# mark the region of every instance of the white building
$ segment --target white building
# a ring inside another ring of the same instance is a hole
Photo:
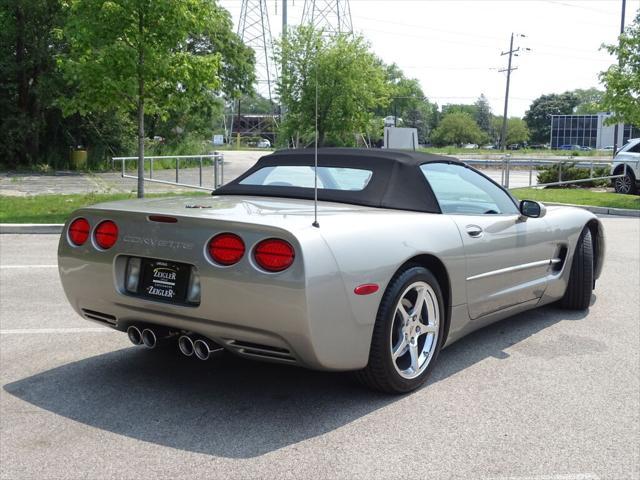
[[[614,145],[614,135],[615,125],[606,125],[605,121],[611,114],[602,112],[604,113],[581,115],[552,115],[551,120],[551,127],[550,142],[551,148],[557,149],[564,145],[576,145],[598,149],[603,149],[606,147]],[[634,127],[630,125],[619,124],[618,133],[618,146],[622,146],[630,138],[635,138],[640,136],[640,129]]]

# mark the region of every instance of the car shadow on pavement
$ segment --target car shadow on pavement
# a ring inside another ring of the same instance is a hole
[[[67,364],[6,385],[5,392],[38,407],[87,425],[136,439],[183,450],[233,458],[255,457],[337,429],[396,401],[409,398],[372,392],[357,385],[348,374],[316,372],[300,368],[248,361],[228,355],[217,360],[203,362],[183,357],[175,348],[152,351],[131,347]],[[508,358],[507,349],[561,320],[581,320],[586,314],[547,307],[516,316],[473,333],[443,351],[426,388],[488,357]]]

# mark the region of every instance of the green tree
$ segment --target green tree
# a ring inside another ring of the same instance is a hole
[[[417,110],[418,106],[426,99],[418,80],[407,78],[399,67],[395,63],[390,65],[386,66],[386,77],[390,90],[389,94],[391,99],[390,110],[391,114],[404,119],[408,112]]]
[[[19,164],[32,165],[39,161],[42,147],[46,143],[46,116],[53,101],[56,90],[57,75],[54,57],[64,49],[64,44],[57,33],[65,20],[59,0],[3,0],[0,4],[0,91],[1,130],[0,153],[3,164],[13,167]]]
[[[530,131],[532,141],[541,143],[548,142],[550,137],[550,133],[551,115],[563,115],[572,114],[579,101],[578,97],[569,91],[562,94],[552,94],[544,95],[534,100],[525,115],[524,119]]]
[[[494,132],[492,120],[493,116],[491,110],[488,100],[484,94],[481,94],[477,101],[475,103],[475,111],[474,118],[481,130],[485,132],[488,136],[492,137]]]
[[[418,139],[419,143],[426,143],[434,128],[434,122],[438,115],[437,106],[426,99],[419,103],[413,108],[408,110],[404,115],[403,119],[406,127],[416,128],[418,133]]]
[[[389,84],[391,101],[389,106],[386,110],[380,109],[375,112],[377,116],[384,117],[390,114],[402,119],[402,126],[417,129],[419,142],[424,143],[429,136],[431,131],[434,127],[434,114],[437,114],[437,106],[429,101],[425,95],[420,84],[419,80],[406,77],[400,68],[395,64],[386,66],[387,81]]]
[[[477,106],[474,104],[447,104],[442,106],[442,112],[443,116],[453,113],[466,113],[470,115],[475,118],[477,115]]]
[[[602,105],[613,114],[608,121],[612,123],[621,122],[640,127],[640,10],[634,21],[619,38],[619,44],[606,46],[607,50],[618,58],[619,64],[613,65],[600,74],[600,79],[605,87],[605,93],[602,99]]]
[[[439,146],[450,145],[458,145],[468,143],[482,143],[486,136],[470,114],[465,112],[456,112],[445,115],[438,126],[432,133],[431,140],[434,144]]]
[[[60,102],[66,114],[77,112],[81,114],[94,111],[136,112],[138,147],[138,196],[144,196],[143,168],[145,129],[145,114],[166,118],[173,109],[187,109],[189,105],[208,100],[223,87],[225,81],[232,83],[247,73],[253,58],[242,49],[238,63],[234,51],[220,49],[227,43],[217,38],[232,38],[230,16],[213,0],[71,0],[70,14],[64,30],[65,37],[69,44],[69,53],[62,60],[62,67],[71,86],[75,88],[74,95],[64,99]],[[235,49],[241,47],[240,42],[234,42]]]
[[[264,97],[257,93],[252,94],[246,94],[241,97],[240,100],[241,109],[242,113],[253,114],[273,114],[276,110],[277,106],[267,98]]]
[[[604,92],[596,88],[591,88],[587,89],[577,89],[570,92],[578,98],[578,102],[574,113],[579,114],[594,114],[603,111],[601,103]]]
[[[318,107],[317,114],[319,144],[325,146],[349,146],[355,144],[355,134],[367,132],[373,123],[374,111],[378,108],[388,105],[390,90],[385,78],[385,69],[362,37],[342,35],[327,38],[307,26],[291,30],[285,42],[278,45],[276,56],[280,62],[285,58],[286,64],[277,89],[286,114],[279,128],[280,138],[289,144],[306,146],[313,143],[316,117],[315,99],[317,86]]]
[[[530,133],[526,123],[523,119],[516,117],[510,117],[507,121],[506,141],[506,145],[521,144],[528,142],[530,138]],[[493,130],[498,133],[498,138],[495,140],[500,141],[499,136],[501,132],[502,124],[502,118],[498,117],[494,117],[492,121],[493,125]]]

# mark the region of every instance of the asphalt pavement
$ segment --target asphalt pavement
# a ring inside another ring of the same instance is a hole
[[[640,220],[609,217],[603,219],[608,239],[606,264],[588,312],[569,312],[552,306],[521,314],[473,334],[443,351],[427,386],[406,396],[389,396],[362,389],[346,374],[330,374],[248,361],[229,356],[205,362],[180,356],[175,348],[151,351],[130,345],[125,335],[80,319],[67,304],[56,271],[56,235],[0,235],[0,479],[207,478],[393,479],[398,478],[445,479],[637,479],[640,475]]]

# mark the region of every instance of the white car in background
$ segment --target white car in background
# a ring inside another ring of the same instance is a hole
[[[635,138],[628,141],[618,152],[614,158],[611,173],[613,175],[625,175],[620,177],[613,179],[613,186],[617,193],[630,194],[637,193],[640,188],[640,138]]]

